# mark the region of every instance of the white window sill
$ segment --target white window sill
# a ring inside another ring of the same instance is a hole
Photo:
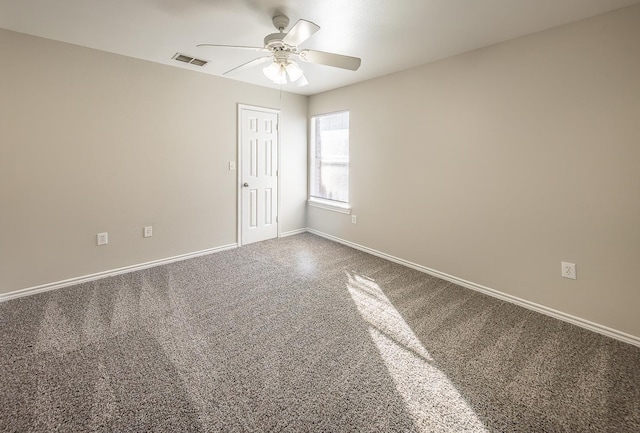
[[[320,208],[324,209],[345,214],[351,214],[351,207],[346,203],[342,203],[329,200],[325,200],[316,198],[310,198],[308,201],[309,206]]]

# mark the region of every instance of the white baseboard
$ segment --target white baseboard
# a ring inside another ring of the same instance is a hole
[[[309,230],[306,228],[301,228],[303,229],[298,229],[281,233],[280,233],[279,237],[282,238],[299,234],[305,233]]]
[[[237,248],[237,243],[222,246],[185,254],[124,267],[92,274],[37,286],[22,289],[2,294],[0,294],[0,302],[47,291],[78,284],[92,281],[112,276],[145,269],[210,254],[232,249]]]
[[[388,260],[406,266],[469,289],[474,290],[501,300],[506,301],[578,326],[597,333],[640,347],[640,337],[639,337],[586,320],[539,304],[495,290],[442,272],[395,257],[390,255],[334,236],[309,228],[305,231],[319,236],[351,247]]]

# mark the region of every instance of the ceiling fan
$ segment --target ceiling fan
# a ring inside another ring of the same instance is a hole
[[[286,15],[275,15],[272,21],[278,32],[267,35],[264,39],[264,47],[259,47],[213,44],[198,44],[197,47],[216,47],[245,49],[268,53],[225,72],[223,76],[234,73],[268,62],[272,63],[262,70],[266,77],[276,84],[285,84],[289,81],[301,86],[309,84],[295,59],[310,63],[335,67],[355,71],[361,66],[361,58],[307,49],[299,50],[298,46],[304,42],[321,28],[317,25],[304,19],[299,19],[287,33],[283,31],[288,27],[290,20]]]

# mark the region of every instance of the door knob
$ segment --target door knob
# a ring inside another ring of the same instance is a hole
[[[246,181],[243,185],[243,187],[249,187],[249,185]]]

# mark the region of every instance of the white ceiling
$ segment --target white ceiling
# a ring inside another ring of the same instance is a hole
[[[276,12],[288,15],[292,25],[301,17],[319,25],[321,29],[300,47],[338,53],[362,58],[362,67],[356,72],[305,63],[301,63],[310,84],[304,87],[285,86],[283,90],[309,95],[413,67],[419,65],[640,2],[640,0],[0,0],[0,27],[11,30],[201,72],[217,75],[261,55],[257,52],[219,48],[196,48],[197,43],[210,43],[261,46],[264,36],[275,31],[270,19]],[[260,67],[239,73],[231,78],[264,86],[275,87],[263,75]],[[171,60],[176,52],[212,61],[202,68]]]

